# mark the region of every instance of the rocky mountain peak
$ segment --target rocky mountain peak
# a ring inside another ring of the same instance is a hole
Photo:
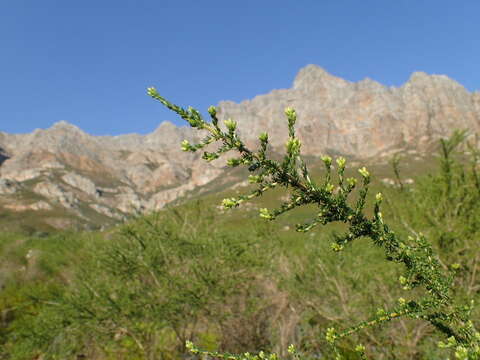
[[[169,121],[163,121],[154,131],[152,134],[160,135],[160,136],[178,132],[178,127],[171,122]]]
[[[316,65],[310,64],[300,70],[294,80],[293,85],[293,89],[303,91],[309,91],[314,88],[328,88],[343,87],[348,86],[350,82],[335,76],[329,73],[321,67]]]
[[[430,75],[424,72],[419,71],[412,73],[412,74],[407,82],[403,87],[408,86],[413,86],[421,88],[430,87],[434,87],[438,90],[446,90],[450,89],[464,91],[465,93],[469,93],[461,84],[445,75],[438,75],[436,74]]]
[[[55,123],[48,129],[46,130],[55,131],[59,131],[71,133],[80,133],[87,134],[75,125],[72,124],[64,120],[62,120]]]
[[[371,91],[379,92],[383,91],[387,91],[387,87],[372,79],[368,77],[360,81],[355,84],[357,88],[357,89]]]

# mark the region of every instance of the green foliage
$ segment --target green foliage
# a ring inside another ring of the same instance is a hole
[[[211,161],[232,150],[238,152],[238,157],[228,160],[227,165],[234,167],[245,165],[252,174],[249,178],[250,182],[258,184],[258,188],[249,194],[223,200],[223,206],[228,209],[237,207],[244,202],[260,196],[270,189],[281,186],[290,191],[290,198],[278,208],[272,210],[261,208],[260,217],[271,220],[297,207],[314,204],[317,208],[315,217],[306,223],[296,225],[297,231],[306,232],[318,225],[339,222],[345,225],[344,233],[336,236],[331,246],[334,251],[339,252],[359,238],[369,238],[375,246],[382,248],[386,259],[391,262],[403,265],[404,271],[398,278],[399,286],[405,290],[414,290],[408,300],[399,299],[397,305],[387,310],[382,309],[370,318],[343,330],[328,328],[325,337],[338,359],[342,358],[340,343],[346,338],[363,330],[394,320],[405,318],[425,320],[449,341],[440,344],[441,348],[455,348],[455,357],[461,359],[476,359],[480,357],[480,335],[473,324],[471,316],[473,304],[462,305],[457,302],[452,294],[453,272],[443,268],[426,237],[421,233],[404,238],[398,235],[387,225],[380,209],[384,197],[380,193],[375,196],[372,216],[367,215],[365,208],[370,184],[370,174],[365,167],[358,170],[361,177],[361,183],[356,200],[348,200],[357,184],[356,178],[345,178],[345,159],[337,158],[335,170],[329,156],[322,157],[326,172],[323,180],[318,184],[312,180],[308,169],[300,154],[301,143],[295,133],[296,112],[290,108],[285,109],[288,125],[289,137],[285,145],[286,153],[281,163],[267,157],[268,135],[264,133],[259,136],[259,151],[253,151],[247,148],[236,131],[236,123],[229,119],[225,121],[226,132],[220,128],[214,107],[208,108],[212,122],[205,122],[197,110],[190,108],[186,110],[169,102],[158,94],[154,88],[148,88],[149,95],[177,113],[193,127],[208,133],[202,142],[194,145],[184,142],[181,147],[186,151],[196,152],[217,141],[221,144],[215,152],[204,151],[203,159]],[[442,169],[445,199],[449,202],[454,187],[450,154],[461,141],[462,134],[456,134],[450,141],[442,141],[443,156]],[[363,346],[357,346],[363,356]],[[216,357],[220,354],[209,354]]]
[[[17,301],[32,309],[11,323],[8,336],[3,340],[13,360],[41,354],[44,359],[69,359],[81,354],[88,357],[141,359],[168,358],[184,352],[186,339],[196,339],[205,347],[240,346],[221,335],[233,326],[242,326],[246,330],[240,345],[255,346],[268,346],[268,338],[259,339],[255,334],[249,335],[247,324],[242,324],[241,319],[249,319],[251,326],[265,318],[261,313],[269,310],[261,302],[260,284],[264,281],[258,274],[268,274],[272,252],[260,251],[258,244],[263,241],[254,234],[238,237],[216,230],[214,216],[198,205],[181,213],[175,210],[137,219],[121,228],[106,239],[93,239],[85,245],[90,256],[75,268],[75,276],[63,291],[30,292],[31,297],[35,292],[35,299],[21,299]],[[250,339],[261,342],[251,344]]]

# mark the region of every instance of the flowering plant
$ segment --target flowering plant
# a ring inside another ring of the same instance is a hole
[[[421,233],[414,237],[400,238],[384,221],[381,210],[383,196],[379,192],[375,197],[372,216],[366,213],[365,208],[371,175],[365,167],[359,168],[360,184],[356,201],[349,200],[357,185],[357,178],[345,178],[346,160],[342,157],[337,158],[334,167],[332,158],[326,155],[321,157],[326,171],[322,181],[317,182],[312,179],[308,168],[301,156],[301,141],[295,134],[296,111],[289,107],[285,109],[289,136],[285,144],[286,152],[282,161],[273,160],[267,154],[269,139],[267,132],[259,135],[259,150],[248,149],[236,131],[237,123],[230,119],[224,120],[225,130],[220,127],[216,108],[211,106],[208,110],[212,122],[206,122],[198,111],[192,108],[184,109],[171,103],[160,95],[154,88],[148,88],[148,94],[187,121],[192,128],[207,131],[208,135],[199,144],[182,143],[182,150],[193,152],[204,149],[207,145],[217,142],[221,144],[216,151],[210,152],[203,150],[203,159],[210,161],[217,159],[226,152],[235,151],[238,157],[226,161],[229,167],[247,166],[251,174],[248,181],[259,186],[251,193],[223,200],[222,204],[225,209],[235,208],[244,202],[260,196],[272,188],[283,187],[291,193],[289,199],[276,209],[261,208],[259,216],[268,220],[273,220],[292,209],[310,204],[317,205],[316,214],[308,221],[295,225],[298,232],[307,232],[316,226],[336,222],[343,222],[348,228],[343,235],[336,236],[331,246],[333,251],[339,252],[354,241],[362,237],[370,238],[373,245],[382,248],[388,261],[403,264],[404,272],[398,279],[400,286],[405,290],[420,289],[414,293],[422,295],[407,299],[399,298],[396,306],[391,309],[379,311],[369,319],[342,330],[331,327],[326,330],[326,339],[331,346],[338,359],[342,358],[337,345],[339,340],[363,329],[401,318],[421,319],[430,323],[447,341],[438,343],[440,348],[452,348],[457,359],[480,359],[480,336],[471,319],[473,303],[462,305],[456,304],[451,294],[455,264],[449,269],[443,269],[427,239]],[[275,354],[236,355],[203,352],[188,342],[191,352],[220,358],[239,359],[275,359]],[[359,344],[355,349],[361,358],[366,358],[365,347]],[[292,349],[291,354],[297,354]]]

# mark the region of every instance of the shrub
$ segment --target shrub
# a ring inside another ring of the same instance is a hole
[[[182,142],[182,150],[196,152],[215,142],[220,144],[216,151],[203,151],[203,160],[211,161],[230,151],[236,151],[239,155],[226,161],[230,167],[247,166],[250,172],[249,181],[259,185],[257,189],[249,194],[223,200],[223,206],[228,209],[236,207],[244,202],[260,196],[274,187],[283,187],[290,191],[290,198],[278,208],[271,210],[264,208],[260,210],[260,216],[270,221],[295,208],[314,204],[318,209],[311,220],[296,226],[297,231],[306,232],[319,225],[340,222],[345,225],[345,232],[335,237],[331,245],[333,251],[340,252],[360,238],[369,238],[374,246],[380,247],[388,261],[403,265],[405,271],[398,279],[399,285],[405,290],[413,290],[409,299],[399,298],[397,305],[390,309],[382,309],[368,319],[345,329],[327,328],[325,338],[338,359],[342,358],[341,343],[344,339],[364,329],[403,318],[420,319],[432,325],[445,339],[438,347],[453,349],[457,359],[478,359],[480,355],[480,336],[471,319],[473,304],[458,304],[452,294],[453,276],[459,265],[453,264],[448,268],[443,267],[423,233],[405,238],[398,235],[385,223],[381,210],[383,198],[381,193],[376,194],[373,205],[373,213],[370,217],[365,210],[371,175],[365,167],[359,169],[360,185],[356,200],[348,200],[359,182],[355,177],[345,178],[346,160],[340,157],[335,160],[328,156],[322,157],[326,172],[324,179],[318,183],[311,178],[308,167],[300,155],[301,143],[295,133],[296,112],[291,107],[284,110],[288,123],[289,137],[285,145],[286,153],[282,161],[273,160],[267,153],[269,141],[267,132],[259,135],[259,151],[249,150],[236,132],[236,122],[230,119],[224,120],[225,130],[221,128],[213,106],[208,109],[212,122],[206,122],[198,111],[192,108],[186,110],[167,101],[153,88],[148,88],[148,94],[179,115],[193,128],[204,131],[208,134],[199,144],[191,144],[187,141]],[[453,184],[449,169],[450,163],[447,156],[444,165],[447,197],[452,192]],[[190,341],[187,345],[193,353],[202,353],[217,357],[241,358],[234,356],[198,350]],[[267,355],[263,353],[256,355],[244,354],[243,358],[276,358],[275,354]],[[355,348],[361,358],[365,358],[365,347],[359,343]],[[443,142],[446,154],[453,143]],[[291,354],[296,354],[295,348],[289,348]]]
[[[262,251],[270,245],[263,242],[263,250],[257,245],[264,237],[262,232],[238,236],[217,229],[214,215],[199,204],[179,212],[174,209],[139,218],[124,225],[104,239],[93,239],[86,245],[88,257],[74,270],[75,274],[69,285],[55,292],[36,294],[43,306],[34,308],[15,322],[15,329],[6,341],[11,359],[24,359],[41,353],[44,360],[74,358],[80,354],[89,358],[114,359],[172,359],[185,353],[186,340],[193,339],[206,348],[256,348],[269,346],[270,332],[268,318],[271,310],[263,301],[263,279],[261,275],[269,272],[273,251]],[[224,337],[233,326],[241,336],[237,339]],[[29,287],[23,287],[23,291],[33,295]]]

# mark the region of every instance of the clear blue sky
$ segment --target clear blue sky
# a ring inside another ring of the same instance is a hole
[[[480,0],[420,0],[321,0],[230,0],[115,0],[5,0],[0,2],[0,132],[29,132],[36,128],[45,128],[60,120],[65,120],[92,134],[147,133],[154,130],[164,119],[180,124],[173,114],[146,96],[145,88],[154,85],[162,95],[183,106],[192,105],[205,113],[208,106],[223,100],[241,101],[277,88],[289,88],[299,68],[311,63],[321,66],[331,73],[351,81],[357,81],[369,77],[384,84],[398,86],[405,82],[413,71],[444,74],[458,81],[471,91],[480,89]]]

